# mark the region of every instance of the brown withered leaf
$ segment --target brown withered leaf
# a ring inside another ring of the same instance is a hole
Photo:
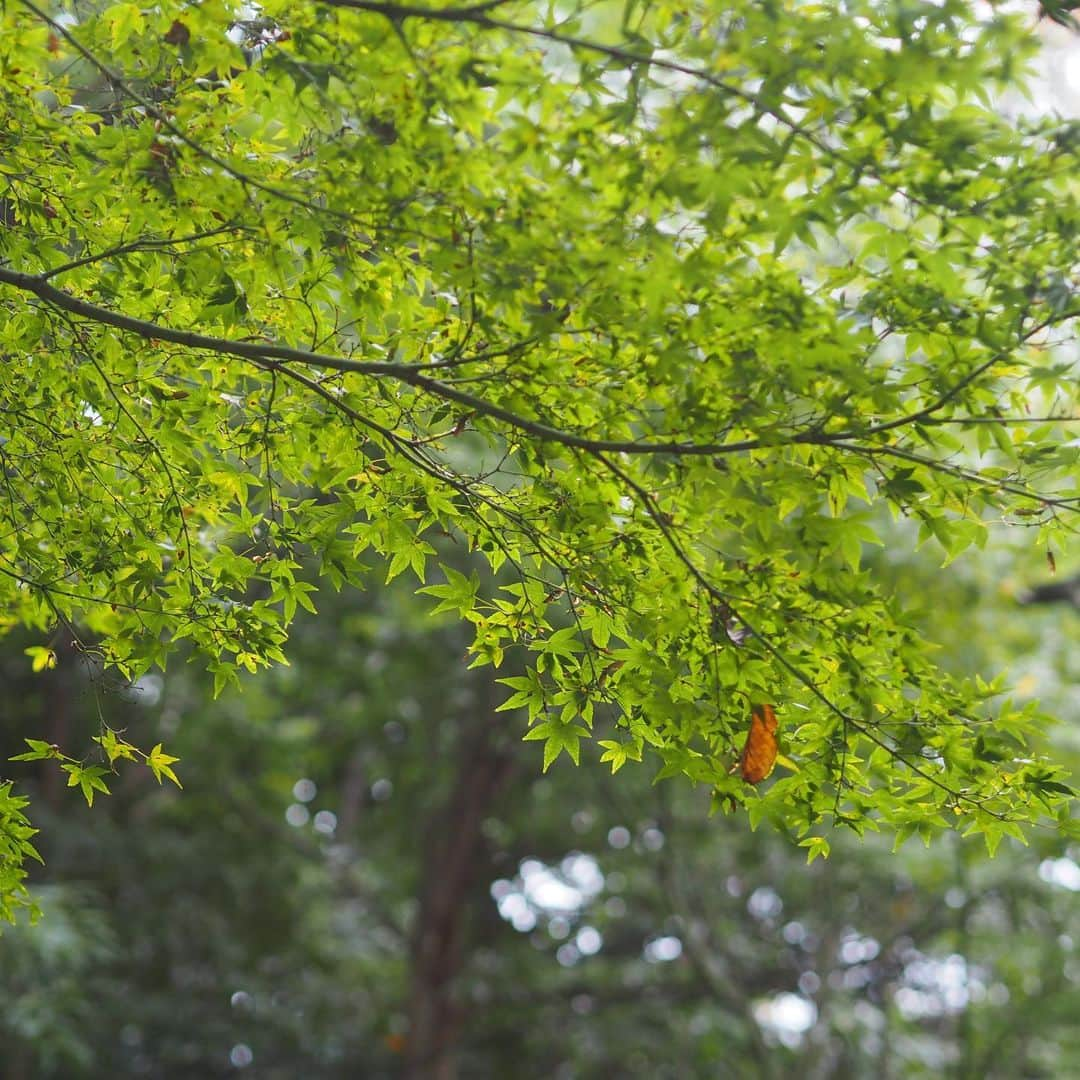
[[[164,41],[171,45],[182,47],[187,45],[190,41],[190,31],[186,25],[179,20],[174,20],[169,29],[164,36]]]
[[[750,726],[740,760],[741,777],[746,781],[755,785],[768,777],[774,768],[779,748],[776,735],[778,723],[773,707],[769,704],[753,705]]]

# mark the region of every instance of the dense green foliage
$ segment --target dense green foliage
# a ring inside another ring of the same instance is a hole
[[[995,89],[1021,79],[1030,19],[995,15],[977,24],[966,3],[599,3],[557,8],[516,1],[436,10],[363,0],[260,5],[64,7],[11,0],[0,17],[0,353],[4,357],[0,580],[5,623],[37,631],[29,662],[46,672],[61,641],[121,683],[139,679],[180,647],[202,660],[219,692],[239,674],[285,661],[286,628],[299,608],[315,610],[305,558],[335,587],[411,577],[433,606],[472,624],[471,663],[500,669],[508,729],[544,744],[537,768],[593,747],[615,769],[646,756],[715,793],[714,804],[775,821],[823,852],[831,824],[888,829],[899,840],[953,826],[996,843],[1045,815],[1069,823],[1064,769],[1031,749],[1037,714],[1002,699],[1003,683],[941,670],[905,597],[865,565],[873,545],[898,542],[889,512],[952,559],[1002,524],[1029,525],[1032,548],[1059,550],[1078,506],[1075,367],[1060,349],[1075,321],[1076,133],[1072,125],[1009,122],[990,107]],[[175,755],[119,739],[106,709],[93,756],[27,734],[30,756],[53,758],[89,801],[130,758],[169,780]],[[733,772],[752,703],[777,705],[786,766],[773,783],[754,789]],[[11,893],[15,848],[29,843],[21,807],[5,787],[3,885]]]

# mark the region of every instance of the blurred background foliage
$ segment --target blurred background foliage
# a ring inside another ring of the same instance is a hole
[[[117,688],[57,638],[58,667],[35,674],[17,634],[1,643],[0,754],[17,754],[22,733],[88,750],[102,720],[145,746],[161,738],[180,758],[181,792],[133,770],[118,777],[113,796],[88,809],[53,762],[4,767],[33,798],[45,862],[33,882],[44,918],[0,936],[0,1032],[6,1080],[115,1077],[696,1077],[1064,1077],[1078,1062],[1080,856],[1047,829],[1027,848],[1008,840],[990,861],[981,842],[948,835],[930,846],[831,833],[832,857],[806,865],[806,851],[777,829],[748,830],[744,814],[708,816],[708,794],[669,780],[655,785],[646,767],[626,765],[615,782],[594,759],[540,773],[540,749],[521,740],[523,718],[493,711],[505,695],[488,669],[468,670],[466,632],[452,620],[427,617],[427,602],[395,586],[320,596],[320,615],[305,617],[292,632],[291,662],[212,702],[197,670],[179,665],[130,689]],[[1080,617],[1071,601],[1024,604],[1037,584],[1072,580],[1065,558],[1051,579],[1043,552],[1028,548],[1023,530],[1001,531],[987,550],[940,569],[940,554],[897,529],[895,541],[875,556],[874,572],[922,603],[927,637],[951,643],[940,655],[943,667],[988,676],[1008,664],[1015,693],[1040,697],[1058,718],[1053,753],[1068,763],[1078,756],[1075,646]]]

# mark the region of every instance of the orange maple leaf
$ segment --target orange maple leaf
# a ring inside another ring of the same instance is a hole
[[[768,704],[752,706],[751,722],[740,760],[740,765],[742,778],[749,783],[756,784],[768,777],[774,768],[779,748],[776,734],[778,723],[773,706]]]

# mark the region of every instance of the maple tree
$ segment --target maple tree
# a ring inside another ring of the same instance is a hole
[[[335,589],[411,575],[433,606],[472,623],[471,664],[497,666],[546,768],[594,744],[613,770],[651,756],[662,778],[683,777],[803,836],[834,823],[925,835],[950,826],[997,841],[1044,817],[1070,827],[1064,769],[1032,748],[1040,717],[1004,699],[1001,679],[960,680],[939,669],[902,596],[887,594],[871,567],[894,516],[952,559],[1002,524],[1028,527],[1033,549],[1059,551],[1078,510],[1075,365],[1065,350],[1075,323],[1076,125],[1011,119],[993,109],[995,89],[1019,81],[1034,47],[1029,16],[996,12],[979,22],[965,2],[819,5],[599,2],[549,8],[522,0],[436,8],[364,0],[86,9],[16,0],[0,14],[0,304],[2,308],[0,603],[6,624],[40,632],[29,662],[46,670],[58,635],[75,643],[93,668],[135,682],[180,648],[205,663],[216,689],[285,658],[286,628],[298,609],[316,609],[304,559]],[[119,738],[104,716],[98,759],[79,760],[28,732],[28,757],[54,758],[89,800],[129,758],[172,780],[173,755]],[[753,702],[774,701],[784,761],[769,785],[749,786],[737,768]],[[17,904],[32,836],[20,796],[0,786],[0,894]]]

